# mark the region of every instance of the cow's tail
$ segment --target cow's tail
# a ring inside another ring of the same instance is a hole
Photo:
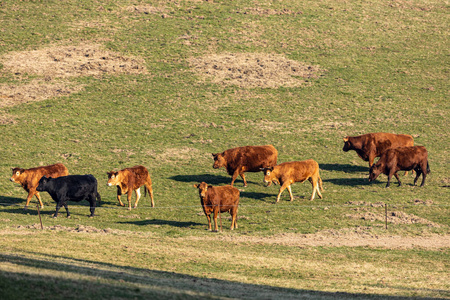
[[[427,162],[427,171],[426,169],[427,173],[427,174],[431,173],[431,170],[430,169],[428,159]]]
[[[97,191],[96,195],[96,199],[98,202],[99,205],[101,202],[101,197],[99,193]]]

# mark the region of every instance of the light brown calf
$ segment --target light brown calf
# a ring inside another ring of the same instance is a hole
[[[290,185],[296,182],[303,182],[308,179],[312,184],[313,190],[310,200],[313,200],[316,192],[321,199],[323,195],[320,193],[319,188],[323,191],[322,181],[319,175],[319,166],[317,162],[311,159],[308,160],[300,161],[286,162],[275,166],[262,169],[264,173],[264,182],[270,186],[272,182],[281,186],[278,194],[276,202],[279,202],[282,193],[287,187],[290,197],[290,201],[293,201],[293,196]]]
[[[62,176],[67,176],[69,173],[67,168],[63,164],[60,163],[51,165],[32,168],[28,169],[17,168],[12,168],[12,176],[10,179],[11,181],[22,185],[22,186],[28,193],[25,208],[23,209],[27,209],[31,199],[34,195],[38,199],[41,209],[44,207],[39,193],[36,189],[39,183],[39,181],[43,176],[55,178]]]
[[[217,221],[217,217],[218,213],[229,212],[232,217],[231,230],[237,227],[237,215],[239,202],[239,198],[240,194],[239,190],[229,185],[225,186],[214,187],[203,182],[193,186],[198,189],[202,207],[208,221],[208,229],[212,230],[210,214],[213,213],[215,231],[218,231]]]
[[[110,186],[117,185],[117,198],[121,206],[124,206],[120,198],[120,196],[126,193],[128,202],[128,209],[131,210],[131,200],[132,192],[135,191],[136,195],[136,199],[134,207],[135,209],[137,207],[140,197],[140,187],[144,185],[144,197],[148,190],[151,200],[151,206],[154,207],[154,200],[153,196],[152,183],[148,170],[143,166],[135,166],[130,168],[126,168],[116,172],[115,171],[107,172],[108,176],[108,180],[107,185]]]

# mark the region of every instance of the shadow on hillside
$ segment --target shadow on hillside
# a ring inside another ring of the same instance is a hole
[[[347,173],[366,172],[368,173],[369,169],[368,167],[351,165],[349,164],[320,164],[319,167],[320,169],[330,171],[339,171]]]
[[[275,198],[278,192],[278,189],[272,193],[253,192],[241,191],[240,194],[240,198],[249,198],[266,202],[273,202],[274,196]],[[240,204],[243,204],[242,200],[240,200]]]
[[[117,223],[124,224],[131,224],[139,226],[152,225],[167,225],[175,227],[184,228],[192,226],[203,225],[205,225],[203,223],[191,222],[186,222],[174,221],[157,219],[153,219],[153,220],[130,221],[123,222],[119,222]]]
[[[368,180],[368,178],[334,178],[330,179],[322,179],[324,183],[324,187],[326,188],[326,183],[331,183],[335,185],[344,186],[363,186],[368,185],[370,184]]]
[[[205,182],[212,185],[227,185],[231,184],[232,177],[230,176],[217,175],[207,174],[196,174],[192,175],[176,175],[168,178],[180,182],[185,182],[194,184],[196,183]],[[234,186],[237,188],[243,188],[243,181],[241,177],[238,177],[235,181]],[[259,183],[248,179],[246,175],[247,185],[254,184],[258,185]],[[261,181],[262,183],[262,176]]]
[[[34,299],[38,294],[40,298],[49,299],[62,294],[72,295],[72,299],[106,299],[110,298],[125,299],[197,299],[201,298],[210,299],[224,298],[247,299],[302,299],[306,298],[335,299],[357,298],[366,299],[408,299],[403,297],[381,295],[359,294],[340,292],[319,292],[311,290],[276,287],[265,285],[252,284],[187,275],[179,273],[124,266],[112,263],[106,263],[84,259],[75,259],[64,256],[22,252],[20,255],[0,254],[0,261],[8,263],[13,270],[3,270],[0,274],[0,284],[3,299]],[[444,294],[448,291],[419,288],[421,292],[438,293]],[[390,289],[406,289],[403,287],[389,286]],[[91,277],[95,278],[95,285],[92,281]],[[49,284],[49,282],[57,282],[57,284]],[[37,268],[41,272],[34,272]]]

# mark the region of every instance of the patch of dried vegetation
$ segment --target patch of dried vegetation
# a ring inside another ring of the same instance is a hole
[[[224,54],[214,54],[201,57],[191,58],[189,62],[194,71],[204,78],[212,81],[213,83],[225,85],[235,85],[244,88],[253,88],[257,87],[266,88],[291,87],[298,87],[311,84],[308,79],[317,78],[325,71],[318,66],[314,66],[288,59],[281,55],[274,54],[252,53],[226,53]]]
[[[68,80],[74,77],[87,76],[100,77],[107,74],[148,74],[144,60],[139,58],[124,56],[120,54],[105,50],[100,45],[87,43],[74,46],[56,46],[30,51],[11,52],[0,57],[0,62],[3,66],[2,73],[11,73],[20,78],[29,75],[41,77],[23,84],[0,84],[0,108],[36,101],[64,96],[81,91],[84,87],[80,85],[76,86]],[[9,116],[0,119],[0,124],[9,124],[14,123]]]

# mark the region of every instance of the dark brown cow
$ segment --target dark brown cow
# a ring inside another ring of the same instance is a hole
[[[239,202],[239,198],[240,194],[239,190],[229,185],[225,186],[214,187],[203,182],[193,186],[198,189],[202,207],[208,221],[208,229],[212,230],[210,214],[213,213],[214,223],[214,230],[218,232],[217,217],[218,213],[229,212],[232,217],[231,230],[238,227],[237,224],[237,215]]]
[[[28,208],[31,198],[35,195],[39,202],[41,209],[44,207],[39,192],[35,190],[39,184],[39,180],[44,176],[55,178],[62,176],[67,176],[69,173],[67,168],[63,164],[60,163],[51,165],[32,168],[28,169],[17,168],[12,168],[12,176],[10,179],[11,181],[22,185],[22,186],[28,193],[26,204],[24,210]]]
[[[232,176],[231,186],[232,186],[239,174],[244,182],[244,186],[247,186],[247,182],[244,173],[247,172],[260,172],[262,167],[263,168],[275,166],[277,162],[278,151],[271,145],[264,146],[247,146],[229,149],[221,153],[212,154],[214,161],[213,168],[217,169],[223,167],[227,170],[228,174]]]
[[[355,150],[360,158],[364,160],[369,162],[369,166],[370,168],[373,164],[375,157],[380,157],[382,153],[389,149],[393,148],[410,146],[414,146],[414,141],[412,135],[384,133],[370,133],[358,136],[352,137],[348,136],[344,138],[344,144],[343,151],[346,152],[350,150]]]
[[[136,195],[136,199],[134,207],[135,209],[137,207],[140,197],[140,187],[144,185],[144,197],[149,192],[151,200],[151,206],[154,207],[154,200],[153,196],[152,183],[148,170],[143,166],[135,166],[130,168],[126,168],[116,172],[115,171],[107,172],[108,176],[108,180],[107,185],[110,186],[117,185],[117,198],[121,206],[124,206],[120,198],[121,195],[126,193],[128,202],[128,209],[131,210],[131,200],[132,192],[135,191]]]
[[[396,171],[405,170],[403,171],[416,170],[416,176],[414,180],[414,185],[415,185],[421,173],[423,176],[421,186],[423,186],[427,175],[430,171],[428,160],[428,154],[426,148],[422,146],[414,146],[412,147],[401,147],[393,149],[390,149],[383,153],[377,163],[376,163],[370,168],[369,181],[373,181],[382,173],[388,176],[388,179],[386,187],[390,187],[390,181],[393,175],[395,176],[400,187],[401,183]]]
[[[296,182],[303,182],[308,179],[311,182],[313,190],[310,200],[314,199],[316,191],[319,197],[322,198],[322,194],[320,193],[319,188],[323,191],[322,181],[319,174],[319,166],[317,162],[311,159],[308,160],[288,162],[282,163],[273,167],[263,168],[264,176],[264,182],[270,186],[272,182],[275,184],[280,184],[280,188],[276,202],[279,202],[282,193],[287,187],[290,197],[290,201],[293,201],[293,196],[290,185]]]

